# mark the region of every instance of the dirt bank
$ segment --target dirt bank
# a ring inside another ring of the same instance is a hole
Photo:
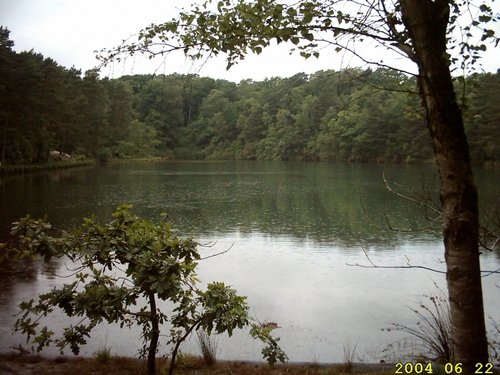
[[[70,375],[74,374],[81,375],[146,375],[146,365],[145,361],[131,358],[113,357],[106,362],[100,362],[93,358],[76,358],[60,357],[52,359],[33,355],[7,354],[9,355],[0,355],[0,375]],[[210,375],[230,375],[234,374],[249,375],[308,374],[331,375],[354,374],[387,375],[394,373],[392,366],[380,364],[355,364],[349,367],[344,364],[330,365],[306,364],[293,364],[281,365],[271,368],[265,364],[244,363],[236,362],[219,362],[216,366],[206,367],[201,359],[189,356],[180,360],[175,373],[179,375],[189,374]],[[159,374],[164,374],[167,367],[166,360],[158,360]]]

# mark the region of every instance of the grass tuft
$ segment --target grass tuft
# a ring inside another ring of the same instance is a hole
[[[111,359],[111,348],[106,346],[105,346],[93,352],[94,357],[97,361],[98,362],[103,364],[108,363]]]
[[[218,345],[217,341],[210,336],[203,330],[197,331],[198,341],[203,360],[206,366],[212,366],[216,364],[217,360],[217,351]]]
[[[445,363],[451,361],[453,357],[450,312],[447,295],[437,286],[437,291],[432,294],[425,295],[426,301],[420,302],[417,308],[412,309],[418,319],[416,325],[412,327],[396,323],[392,324],[392,328],[386,329],[388,331],[394,330],[404,332],[409,334],[418,340],[423,346],[425,353],[415,353],[417,357]]]
[[[344,371],[349,373],[352,369],[354,361],[355,362],[357,346],[357,342],[353,344],[352,344],[350,340],[347,340],[343,345],[343,357]]]

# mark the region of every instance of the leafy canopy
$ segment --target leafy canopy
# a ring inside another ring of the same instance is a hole
[[[138,52],[146,54],[150,58],[178,50],[193,58],[197,59],[213,54],[225,53],[227,57],[227,69],[250,53],[260,54],[264,48],[276,43],[289,42],[293,45],[291,51],[298,50],[303,57],[319,57],[322,47],[332,46],[338,51],[344,50],[353,53],[364,61],[384,66],[383,62],[371,61],[369,57],[356,50],[354,42],[369,40],[411,60],[415,60],[415,51],[404,23],[400,2],[392,0],[360,0],[304,0],[295,2],[268,0],[207,0],[200,5],[194,4],[190,10],[180,12],[178,18],[159,24],[152,24],[139,32],[136,42],[125,41],[122,45],[110,50],[102,50],[99,57],[104,64]],[[463,68],[472,67],[479,57],[480,52],[485,51],[487,41],[498,45],[499,39],[492,26],[500,17],[489,4],[470,0],[449,1],[451,10],[447,31],[447,40],[451,63],[456,63]]]

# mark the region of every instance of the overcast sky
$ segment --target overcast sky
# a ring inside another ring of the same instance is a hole
[[[51,57],[61,65],[68,67],[73,66],[84,71],[98,65],[94,51],[115,46],[136,33],[147,25],[168,20],[175,16],[181,7],[186,6],[197,0],[0,0],[0,24],[9,29],[17,51],[30,50],[41,53],[46,57]],[[265,49],[261,56],[250,56],[243,62],[226,72],[224,59],[209,60],[205,65],[198,64],[194,66],[180,54],[170,55],[165,59],[152,62],[139,58],[129,59],[126,64],[118,63],[103,70],[101,75],[114,77],[126,74],[161,73],[197,73],[201,75],[238,81],[248,78],[259,80],[274,76],[290,76],[299,72],[311,73],[323,69],[339,69],[349,66],[362,66],[361,62],[330,50],[325,50],[319,59],[312,58],[305,60],[299,56],[289,56],[288,45]],[[500,66],[500,48],[495,50],[492,46],[483,64],[486,71],[496,71]],[[407,62],[404,68],[413,69]]]

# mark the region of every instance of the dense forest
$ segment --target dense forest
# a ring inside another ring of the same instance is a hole
[[[244,80],[238,83],[190,75],[135,75],[112,79],[101,79],[95,69],[85,72],[60,66],[53,60],[33,51],[16,53],[7,28],[0,28],[0,165],[43,163],[49,159],[50,151],[55,150],[77,157],[104,160],[115,158],[159,157],[182,159],[235,159],[345,161],[368,162],[418,162],[432,160],[433,154],[417,92],[414,78],[388,69],[348,69],[341,71],[320,71],[311,75],[300,73],[288,78],[272,78],[259,82]],[[457,92],[463,109],[473,160],[478,164],[498,164],[500,160],[500,71],[493,73],[476,74],[456,81]]]

